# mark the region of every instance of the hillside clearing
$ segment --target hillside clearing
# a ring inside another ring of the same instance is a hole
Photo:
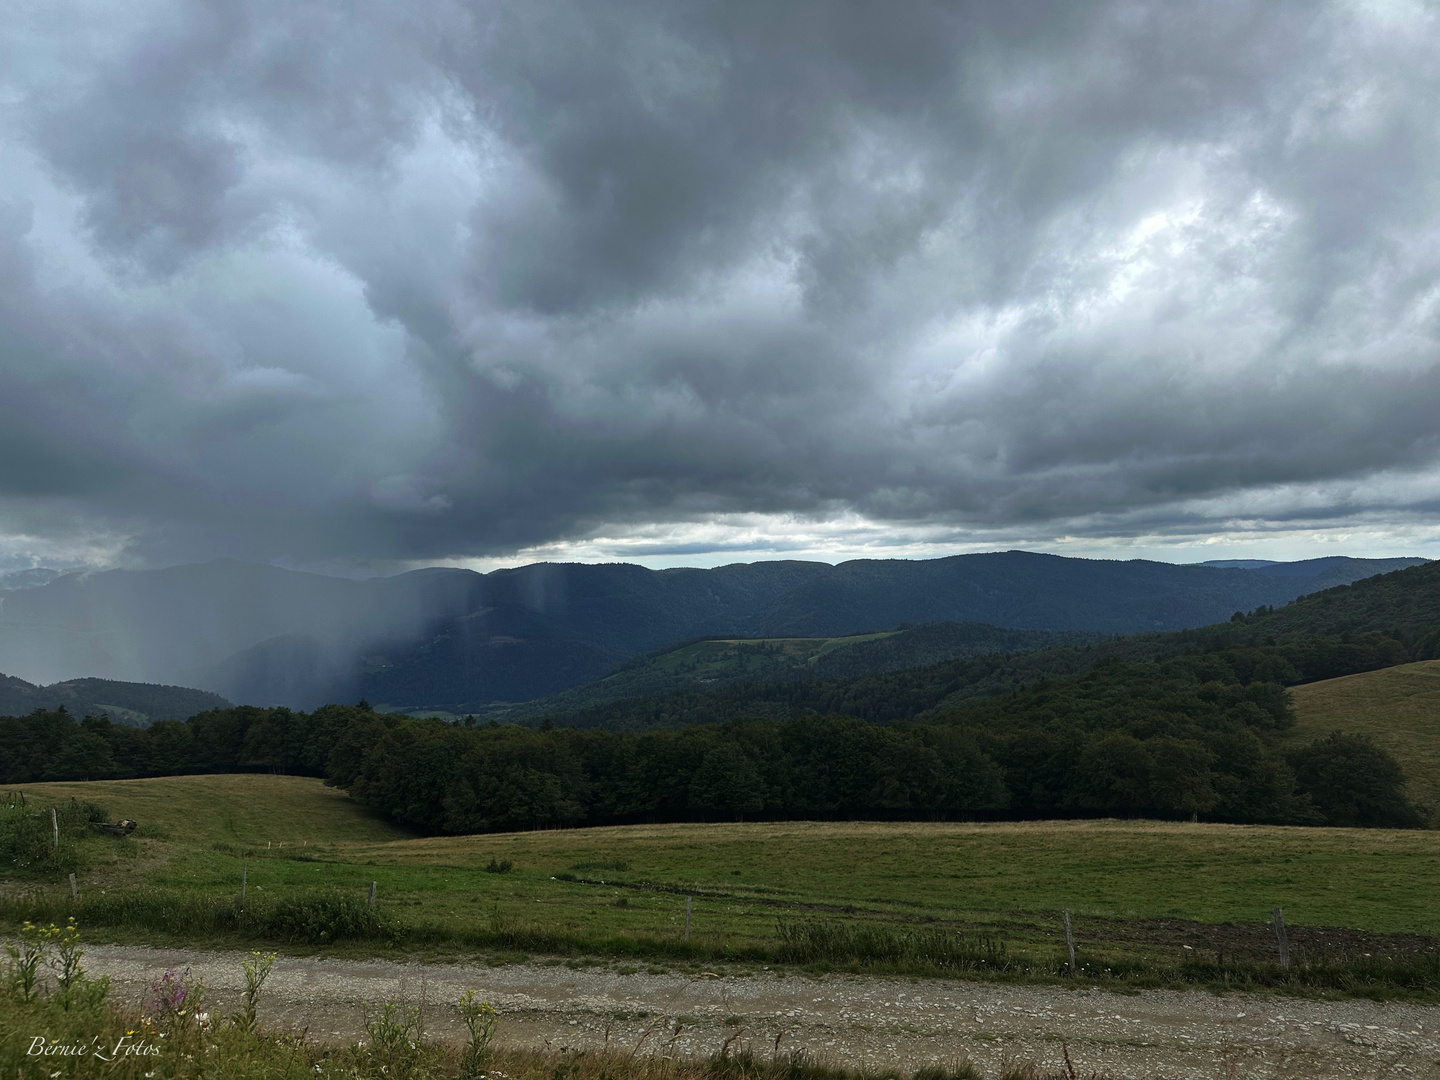
[[[1434,810],[1440,809],[1440,660],[1428,660],[1291,687],[1297,720],[1294,736],[1308,740],[1336,729],[1369,735],[1400,762],[1408,777],[1408,793],[1412,801]]]

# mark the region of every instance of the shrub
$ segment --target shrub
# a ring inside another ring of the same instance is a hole
[[[622,859],[611,859],[613,860],[583,861],[572,864],[568,869],[577,871],[598,870],[628,871],[630,867],[629,863]]]
[[[29,805],[22,796],[8,795],[0,798],[0,871],[25,875],[65,874],[76,871],[80,864],[77,842],[90,834],[90,823],[107,820],[105,808],[95,803],[72,801],[55,807],[56,817],[52,823],[50,809]],[[56,844],[55,827],[58,823],[60,844]]]

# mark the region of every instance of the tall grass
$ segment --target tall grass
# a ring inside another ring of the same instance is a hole
[[[88,927],[150,931],[183,940],[228,940],[316,945],[361,941],[396,947],[445,945],[546,954],[595,954],[687,960],[715,959],[717,951],[698,941],[692,944],[675,939],[614,936],[598,937],[569,933],[536,923],[511,919],[497,910],[484,923],[466,928],[427,922],[406,922],[381,907],[370,908],[362,898],[335,890],[319,890],[284,898],[255,897],[242,904],[238,897],[216,898],[169,890],[138,890],[101,893],[87,891],[76,901],[56,891],[0,894],[0,924],[62,922],[72,916]],[[721,948],[721,957],[762,961],[774,959],[772,951]]]
[[[1298,957],[1288,971],[1277,963],[1229,962],[1221,963],[1197,959],[1181,963],[1180,974],[1185,980],[1226,988],[1242,989],[1263,988],[1298,988],[1339,992],[1348,996],[1394,997],[1398,991],[1410,996],[1433,998],[1440,995],[1440,953],[1433,952],[1402,956],[1332,956]]]
[[[335,891],[317,891],[278,900],[256,900],[241,904],[238,898],[220,899],[168,891],[148,890],[83,894],[78,901],[52,894],[0,895],[0,921],[62,922],[70,916],[89,927],[144,929],[179,938],[234,936],[289,943],[322,945],[345,940],[393,941],[404,932],[402,925],[382,911],[368,907],[362,899]]]
[[[906,930],[888,926],[820,919],[788,920],[781,918],[777,925],[777,960],[802,964],[819,962],[875,964],[911,969],[930,969],[953,972],[1029,973],[1034,966],[1028,961],[1013,958],[1004,942],[987,935],[965,935],[938,929]]]

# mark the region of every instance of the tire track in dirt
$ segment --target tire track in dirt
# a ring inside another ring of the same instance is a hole
[[[944,980],[841,976],[809,977],[768,972],[710,977],[540,963],[503,966],[280,957],[266,987],[260,1010],[262,1025],[327,1041],[353,1041],[362,1035],[362,1003],[395,1002],[421,1006],[429,1035],[457,1039],[461,1030],[453,1005],[463,990],[473,988],[501,1012],[500,1041],[515,1045],[584,1049],[608,1046],[628,1052],[709,1055],[725,1043],[766,1055],[804,1050],[824,1060],[853,1067],[910,1069],[967,1060],[993,1075],[1007,1062],[1030,1060],[1043,1067],[1060,1068],[1066,1045],[1080,1072],[1127,1078],[1283,1078],[1297,1080],[1398,1077],[1440,1080],[1440,1006],[1359,1000],[1324,1002],[1282,997],[1163,991],[1117,994],[1084,987],[1073,989]],[[211,1009],[228,1013],[239,1002],[243,953],[96,945],[86,948],[86,971],[111,975],[117,1001],[137,1004],[147,984],[168,969],[188,969],[204,983]]]

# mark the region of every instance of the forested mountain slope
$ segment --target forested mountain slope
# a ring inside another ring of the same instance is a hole
[[[784,682],[826,680],[907,670],[952,660],[1001,653],[1018,653],[1104,640],[1105,634],[1011,630],[981,624],[946,622],[877,633],[833,638],[706,639],[688,642],[630,660],[609,676],[551,696],[513,706],[494,707],[482,702],[452,704],[445,711],[458,715],[474,713],[506,720],[581,710],[631,698],[709,690],[736,682]]]
[[[1171,633],[1132,636],[1016,654],[999,653],[882,674],[813,681],[761,680],[633,698],[572,709],[535,709],[553,725],[637,730],[750,716],[791,717],[809,712],[846,714],[887,723],[926,716],[969,699],[1005,693],[1044,679],[1081,675],[1104,661],[1143,662],[1236,649],[1260,676],[1288,686],[1440,656],[1440,563],[1428,563],[1323,591],[1274,610],[1267,607],[1225,622]]]

